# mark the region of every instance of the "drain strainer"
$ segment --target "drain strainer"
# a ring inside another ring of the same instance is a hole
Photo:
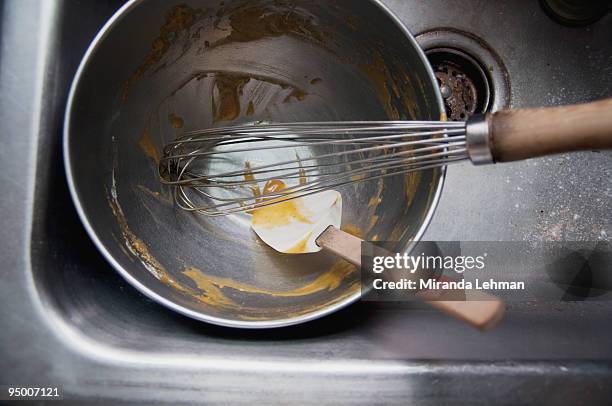
[[[424,50],[438,80],[441,92],[445,102],[448,119],[455,121],[464,121],[474,114],[478,114],[497,111],[510,106],[510,82],[507,70],[499,57],[485,41],[471,34],[446,27],[425,32],[416,36],[418,43]]]
[[[483,113],[488,110],[490,95],[488,80],[485,73],[480,68],[477,62],[462,52],[447,48],[436,48],[426,52],[440,86],[441,93],[445,101],[447,117],[453,121],[462,121],[477,113]]]

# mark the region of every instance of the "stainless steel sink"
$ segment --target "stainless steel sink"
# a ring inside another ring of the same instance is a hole
[[[7,0],[1,6],[0,106],[2,199],[0,313],[3,327],[1,333],[0,384],[61,386],[66,399],[98,401],[202,403],[264,401],[271,403],[398,403],[455,404],[459,399],[469,403],[539,404],[576,403],[606,404],[612,401],[612,306],[606,302],[512,303],[505,321],[491,333],[480,333],[416,304],[399,305],[360,303],[325,319],[292,328],[260,332],[225,329],[190,320],[153,303],[123,281],[92,245],[79,221],[67,191],[61,156],[61,128],[68,86],[87,45],[106,20],[123,3],[118,0],[59,1]],[[450,168],[441,204],[425,239],[451,240],[521,240],[526,239],[609,240],[612,230],[612,153],[592,153],[543,159],[482,170],[467,165]],[[458,29],[485,39],[507,68],[512,107],[566,104],[612,95],[612,19],[610,15],[586,28],[566,28],[548,19],[536,1],[480,2],[385,0],[415,34],[442,27]]]

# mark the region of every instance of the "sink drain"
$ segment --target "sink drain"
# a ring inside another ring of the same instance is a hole
[[[465,120],[476,113],[483,113],[487,111],[490,103],[489,81],[484,72],[475,60],[463,52],[448,48],[435,48],[426,52],[439,84],[442,95],[445,101],[447,117],[453,121]]]
[[[448,28],[431,30],[416,36],[418,43],[425,51],[440,86],[441,92],[445,102],[448,119],[455,121],[464,121],[474,114],[479,114],[496,111],[509,107],[510,103],[510,82],[507,70],[499,57],[485,41],[468,33]]]
[[[540,0],[540,4],[549,17],[563,25],[577,27],[586,26],[596,22],[605,16],[609,12],[612,5],[609,1],[603,0],[592,0],[588,1],[580,0]]]

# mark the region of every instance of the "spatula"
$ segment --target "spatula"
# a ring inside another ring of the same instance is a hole
[[[293,215],[287,213],[289,202],[270,207],[270,215],[275,221],[254,221],[252,227],[262,240],[279,252],[295,254],[312,253],[325,250],[344,259],[358,267],[362,265],[361,255],[363,240],[340,229],[342,206],[342,197],[337,191],[329,191],[324,194],[302,198],[290,204]],[[439,290],[441,291],[421,291],[415,294],[416,298],[424,301],[433,307],[480,330],[486,330],[494,326],[503,316],[505,308],[504,302],[493,295],[479,291],[477,300],[456,300],[456,291]],[[282,214],[284,221],[280,222],[277,218]],[[264,219],[268,216],[254,215]],[[382,250],[378,247],[371,247],[377,250]],[[272,211],[277,206],[276,212]]]

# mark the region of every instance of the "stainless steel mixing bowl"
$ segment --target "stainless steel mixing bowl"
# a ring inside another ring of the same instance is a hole
[[[187,316],[220,325],[249,328],[281,327],[321,317],[353,302],[360,297],[359,274],[351,266],[326,254],[282,255],[262,244],[250,229],[248,215],[209,218],[180,211],[174,205],[170,191],[158,184],[157,163],[162,145],[185,130],[264,120],[281,122],[294,121],[410,119],[438,120],[443,110],[437,84],[424,56],[406,27],[376,0],[248,0],[194,0],[175,5],[165,0],[136,0],[128,2],[105,26],[86,53],[72,86],[65,121],[65,165],[72,196],[86,229],[106,258],[132,285],[151,298]],[[435,208],[442,187],[443,170],[433,170],[340,188],[344,201],[343,228],[373,240],[394,240],[400,248],[421,236]]]

